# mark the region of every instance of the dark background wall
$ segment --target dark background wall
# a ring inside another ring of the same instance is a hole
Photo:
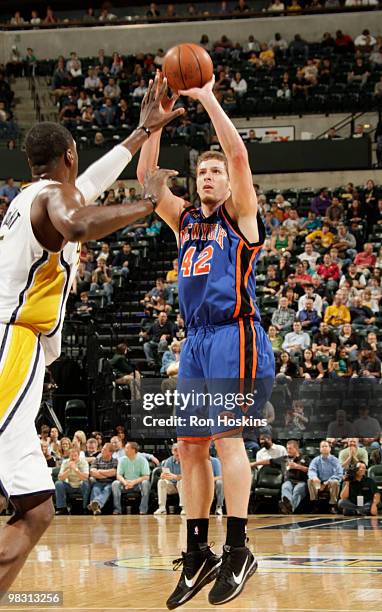
[[[342,170],[356,170],[367,169],[371,167],[371,141],[366,138],[337,140],[333,141],[322,140],[299,141],[280,143],[252,143],[248,145],[249,157],[253,174],[265,174],[295,172]],[[0,150],[0,179],[12,176],[17,180],[28,180],[30,173],[25,154],[20,151]],[[186,176],[188,170],[188,163],[189,151],[187,147],[162,147],[159,162],[160,167],[179,170],[180,175]],[[91,149],[79,152],[79,172],[83,172],[88,166],[102,155],[103,151]],[[121,175],[122,179],[136,179],[137,154]]]

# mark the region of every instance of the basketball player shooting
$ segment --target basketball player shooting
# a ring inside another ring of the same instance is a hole
[[[0,598],[13,582],[33,548],[50,523],[53,513],[52,497],[54,488],[34,425],[41,399],[45,367],[61,354],[61,335],[65,305],[76,272],[80,249],[79,241],[99,239],[153,212],[153,201],[145,198],[133,205],[98,207],[90,204],[113,184],[135,153],[154,131],[162,127],[179,115],[179,111],[164,113],[160,111],[161,100],[166,96],[167,82],[158,85],[158,77],[150,85],[142,103],[139,127],[121,144],[115,147],[91,166],[77,179],[78,159],[75,141],[68,130],[56,123],[37,123],[26,136],[26,152],[34,181],[11,202],[0,229],[0,494],[9,499],[14,508],[14,514],[0,533]]]
[[[182,391],[201,390],[205,384],[210,390],[254,388],[255,404],[229,409],[228,414],[258,415],[271,393],[274,377],[274,359],[271,345],[261,325],[255,294],[255,267],[265,236],[264,226],[260,217],[247,151],[236,129],[215,98],[212,80],[202,87],[178,92],[200,102],[209,115],[224,153],[209,151],[200,156],[197,165],[197,190],[201,203],[200,208],[189,206],[180,198],[173,195],[167,185],[167,178],[178,174],[174,171],[156,169],[160,136],[159,131],[142,147],[138,168],[138,178],[144,185],[144,193],[157,202],[156,211],[174,231],[179,245],[179,305],[187,325],[188,335],[181,354],[178,384]],[[220,422],[219,416],[227,415],[227,408],[211,403],[205,408],[196,405],[177,412],[183,418],[192,413],[209,417],[213,426],[197,425],[177,428],[187,523],[187,549],[178,561],[183,567],[179,582],[167,602],[168,609],[173,609],[189,600],[205,585],[215,580],[209,595],[210,604],[223,604],[237,596],[248,579],[257,570],[257,563],[246,543],[247,512],[251,485],[251,471],[242,436],[243,426],[231,425],[229,420]],[[215,555],[208,546],[209,515],[214,489],[209,450],[212,438],[221,460],[227,513],[227,534],[222,557]],[[166,110],[172,110],[173,99]]]

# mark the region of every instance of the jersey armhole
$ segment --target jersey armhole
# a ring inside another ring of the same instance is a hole
[[[245,244],[247,248],[252,249],[257,247],[261,247],[264,243],[266,235],[265,230],[264,224],[259,211],[257,213],[257,220],[259,236],[259,240],[254,243],[249,242],[248,240],[241,231],[237,223],[230,217],[225,202],[221,208],[223,216],[232,229],[239,237]]]
[[[179,219],[179,235],[181,231],[182,231],[184,222],[187,215],[189,213],[194,210],[195,210],[195,206],[194,206],[190,204],[190,205],[185,208],[182,212]]]

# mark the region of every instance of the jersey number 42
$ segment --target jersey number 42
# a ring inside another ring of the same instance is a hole
[[[185,253],[182,261],[181,268],[184,277],[196,276],[209,274],[211,266],[210,261],[213,255],[214,247],[209,245],[198,255],[195,262],[193,261],[196,248],[195,246],[190,246]]]

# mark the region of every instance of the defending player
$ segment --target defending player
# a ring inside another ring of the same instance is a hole
[[[122,144],[117,146],[90,167],[77,181],[78,158],[74,138],[63,126],[53,123],[38,123],[30,130],[26,139],[26,151],[34,182],[12,201],[0,229],[0,493],[10,499],[16,512],[0,533],[0,594],[7,590],[21,569],[29,554],[51,521],[53,512],[51,497],[55,490],[40,447],[34,424],[41,400],[45,367],[60,355],[61,335],[66,300],[76,271],[80,248],[78,242],[101,238],[152,212],[153,204],[148,198],[130,206],[86,207],[112,185],[135,153],[147,139],[151,132],[166,124],[180,113],[176,112],[165,115],[158,110],[166,91],[166,82],[158,88],[158,78],[150,87],[142,103],[139,127]]]
[[[211,604],[221,604],[233,599],[241,592],[247,579],[256,571],[257,562],[246,544],[247,513],[251,483],[251,472],[241,433],[243,428],[219,423],[219,415],[258,414],[271,392],[274,376],[274,359],[270,343],[260,324],[260,316],[255,299],[255,265],[266,234],[260,217],[246,149],[237,131],[214,97],[212,80],[202,88],[179,92],[200,102],[209,115],[225,155],[212,151],[202,154],[197,163],[197,191],[201,201],[200,209],[186,206],[184,201],[171,193],[166,184],[168,177],[177,174],[173,171],[156,170],[160,133],[156,134],[142,149],[138,169],[138,178],[145,185],[144,193],[158,201],[156,211],[176,233],[179,247],[179,300],[181,311],[186,320],[188,336],[182,351],[178,381],[182,390],[201,389],[206,381],[209,390],[233,389],[238,391],[255,385],[256,405],[226,410],[214,403],[208,407],[192,406],[193,414],[212,417],[213,427],[178,427],[178,435],[187,517],[187,552],[182,554],[183,571],[177,586],[166,604],[171,609],[188,602],[205,584],[217,578],[208,596]],[[222,465],[227,515],[227,536],[222,558],[214,555],[208,546],[208,519],[214,491],[209,449],[211,437],[215,443]],[[190,411],[178,412],[183,418]]]

